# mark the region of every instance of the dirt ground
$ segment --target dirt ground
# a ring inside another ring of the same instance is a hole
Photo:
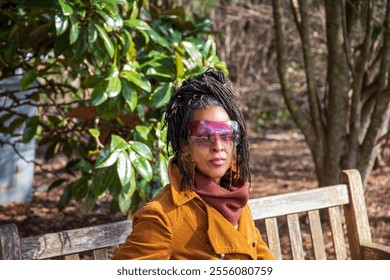
[[[285,132],[281,134],[268,134],[251,139],[251,158],[252,178],[251,197],[259,197],[313,188],[317,187],[313,165],[309,151],[305,143],[299,135],[293,132]],[[108,201],[101,201],[88,215],[81,210],[81,204],[74,201],[61,212],[57,208],[57,202],[63,190],[60,188],[47,192],[47,186],[56,179],[54,175],[41,172],[37,166],[34,180],[32,201],[28,203],[13,203],[6,206],[0,206],[0,224],[13,223],[17,224],[21,236],[27,236],[99,224],[126,219],[126,215],[120,213],[110,214],[108,207]],[[385,149],[384,163],[374,170],[365,189],[366,201],[373,241],[390,246],[390,146]],[[303,243],[308,252],[305,258],[312,259],[311,244],[306,216],[300,217]],[[325,246],[329,259],[334,259],[331,235],[328,226],[324,221],[323,226]],[[62,168],[67,162],[60,157],[54,161],[44,165],[45,169],[50,169],[59,175],[63,174]],[[279,223],[282,246],[288,245],[289,241],[285,221],[280,219]],[[289,249],[283,249],[282,253],[286,259],[291,258]],[[260,231],[264,233],[263,225],[259,224]]]

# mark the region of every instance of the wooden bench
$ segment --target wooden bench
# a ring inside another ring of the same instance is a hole
[[[320,211],[328,214],[326,224],[330,225],[334,256],[335,259],[390,259],[390,247],[372,243],[362,184],[360,174],[355,170],[342,171],[340,178],[340,185],[253,199],[248,202],[257,225],[264,228],[264,237],[274,255],[279,259],[284,259],[283,251],[290,251],[292,259],[328,259],[327,252],[330,248],[325,248],[323,229],[325,223],[321,221]],[[79,259],[80,253],[92,250],[94,259],[109,259],[109,249],[124,243],[125,239],[131,230],[131,221],[127,220],[119,222],[28,237],[20,238],[15,224],[0,225],[0,259],[47,259],[54,258]],[[282,226],[280,220],[284,219],[288,234],[289,248],[283,248],[280,233]],[[303,233],[311,236],[311,248],[304,248],[302,240]],[[310,232],[303,232],[300,225],[305,221]]]

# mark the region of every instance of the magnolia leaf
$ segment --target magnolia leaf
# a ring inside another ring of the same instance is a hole
[[[30,87],[33,82],[34,82],[38,75],[34,68],[31,70],[27,71],[23,76],[19,83],[19,90],[22,91]]]
[[[67,3],[66,2],[68,1],[62,0],[58,0],[58,4],[59,3],[64,16],[68,16],[72,14],[73,12],[73,10],[71,6]]]
[[[130,154],[130,159],[132,163],[132,164],[141,177],[148,182],[150,182],[153,177],[153,171],[151,166],[148,160],[145,158],[139,155],[133,151],[131,151]]]
[[[142,89],[147,92],[150,92],[151,90],[151,85],[149,81],[143,76],[139,73],[136,72],[132,70],[124,70],[126,71],[122,71],[120,75],[124,78],[133,83]]]
[[[153,161],[153,155],[149,147],[145,144],[141,142],[135,141],[131,141],[133,142],[130,142],[131,149],[138,153],[138,154],[151,161],[152,159]]]
[[[156,88],[151,97],[151,106],[153,106],[157,108],[164,106],[169,100],[173,92],[173,88],[172,83],[165,83]]]
[[[113,43],[104,29],[104,28],[99,25],[95,24],[94,25],[103,41],[105,46],[108,53],[111,58],[114,56],[115,50],[114,45]]]
[[[124,140],[121,137],[114,134],[111,136],[110,151],[112,152],[119,151],[117,152],[122,151],[130,147],[130,145]]]
[[[68,17],[60,14],[56,14],[55,17],[55,19],[56,35],[59,36],[61,35],[67,30],[69,21],[68,22]]]
[[[121,89],[121,93],[129,107],[130,107],[131,112],[132,110],[133,112],[136,107],[138,102],[138,95],[136,90],[129,81],[125,79],[121,79],[122,86]]]
[[[117,171],[120,182],[125,193],[128,193],[130,186],[131,181],[131,177],[136,175],[132,173],[132,164],[129,157],[128,153],[125,151],[121,151],[118,156],[117,165]]]
[[[120,152],[116,150],[112,151],[110,150],[110,146],[105,146],[100,153],[96,161],[95,166],[96,169],[107,167],[113,165],[117,160],[119,153]]]
[[[168,169],[168,159],[161,154],[159,154],[158,159],[158,171],[161,182],[163,186],[169,184]]]
[[[39,116],[34,116],[27,119],[25,128],[23,134],[23,141],[24,143],[28,143],[36,134],[39,123]]]

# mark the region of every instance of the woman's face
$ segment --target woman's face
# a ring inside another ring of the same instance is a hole
[[[225,147],[221,141],[221,137],[215,137],[213,141],[210,141],[209,148],[189,141],[188,148],[192,156],[193,160],[197,161],[196,168],[197,171],[210,178],[214,183],[220,184],[221,177],[224,175],[231,165],[233,154],[233,147]],[[198,121],[200,120],[216,122],[225,122],[230,121],[229,116],[223,107],[207,107],[209,108],[195,110],[192,121]]]

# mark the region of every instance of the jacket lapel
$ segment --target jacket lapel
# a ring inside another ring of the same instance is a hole
[[[249,255],[253,259],[257,259],[257,256],[255,248],[256,242],[256,233],[253,229],[253,221],[247,205],[243,210],[239,220],[238,230],[216,210],[209,206],[207,206],[208,216],[208,234],[210,242],[214,250],[217,254],[236,253],[245,254]]]

